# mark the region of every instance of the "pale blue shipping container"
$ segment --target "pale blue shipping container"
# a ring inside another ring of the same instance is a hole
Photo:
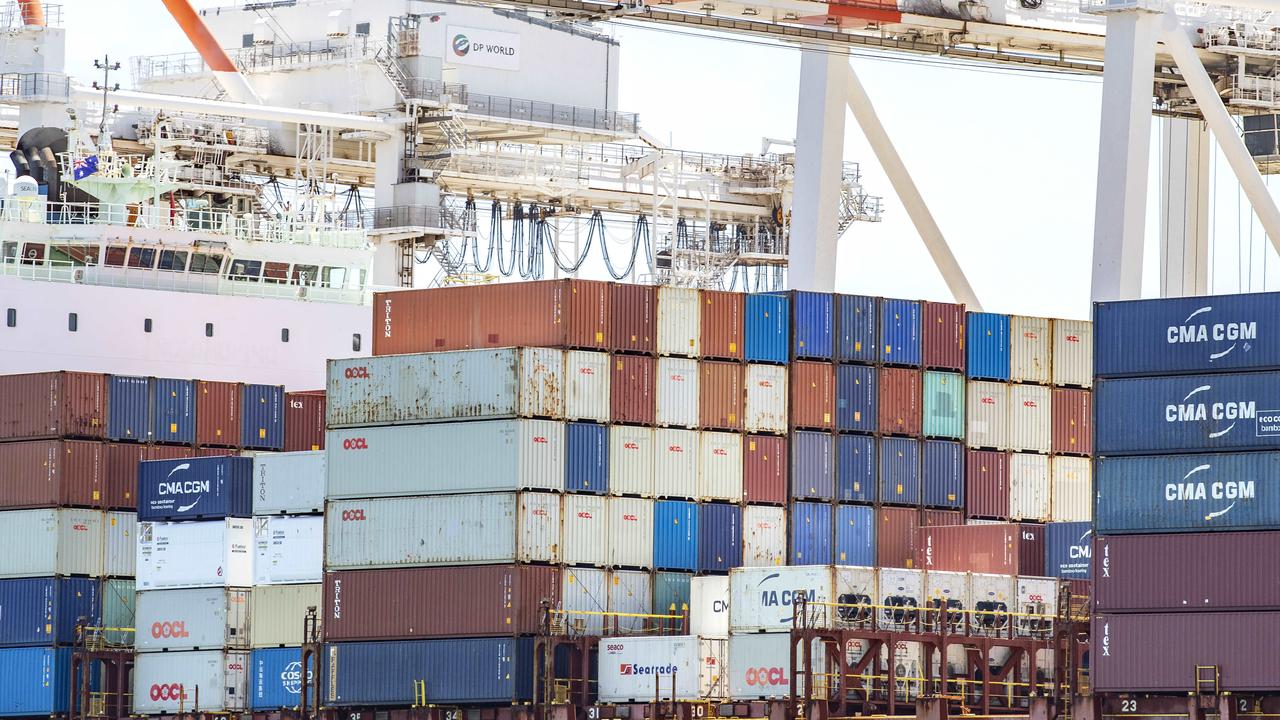
[[[233,456],[215,456],[139,462],[136,493],[138,520],[146,521],[210,520],[230,517],[249,518],[253,516],[254,475],[252,458]]]
[[[968,312],[966,320],[966,370],[968,378],[1001,381],[1009,381],[1011,372],[1010,357],[1011,348],[1010,333],[1010,316],[1003,314]]]
[[[284,391],[283,386],[243,384],[242,389],[241,405],[242,419],[242,440],[241,444],[244,448],[264,450],[282,450],[284,445]]]
[[[509,704],[532,700],[533,656],[533,638],[484,638],[338,643],[327,644],[322,653],[321,703],[335,707],[421,704],[421,693],[415,700],[415,687],[422,688],[425,683],[426,702],[436,704]]]
[[[880,503],[892,505],[919,505],[921,501],[920,476],[920,441],[913,438],[880,438],[878,452],[880,485],[879,498]]]
[[[1093,536],[1092,523],[1088,522],[1047,523],[1044,528],[1045,548],[1045,576],[1074,580],[1091,580]]]
[[[927,437],[959,439],[964,437],[965,382],[963,375],[956,373],[932,371],[926,371],[923,375],[923,413],[922,424],[923,434]]]
[[[108,392],[108,410],[107,437],[112,440],[126,440],[142,442],[151,441],[150,432],[152,428],[152,405],[153,395],[151,391],[152,378],[146,377],[113,375],[109,377]]]
[[[608,471],[609,461],[608,426],[585,423],[567,423],[566,432],[565,491],[604,494],[608,491]]]
[[[1280,369],[1280,292],[1096,303],[1094,312],[1095,375],[1103,377],[1197,373],[1227,370],[1257,370]]]
[[[965,454],[962,443],[944,440],[925,440],[923,446],[921,468],[922,502],[924,506],[935,508],[958,509],[963,507],[965,494],[964,487]]]
[[[868,296],[835,294],[834,299],[834,326],[835,334],[834,351],[837,361],[870,364],[879,363],[878,298]]]
[[[792,291],[790,297],[792,316],[792,357],[799,359],[810,359],[831,360],[833,356],[833,294],[805,291]]]
[[[916,301],[893,299],[882,299],[879,326],[881,359],[884,364],[890,365],[919,367],[922,362],[921,323],[920,303]]]
[[[155,378],[152,383],[153,399],[153,416],[152,439],[156,442],[194,445],[196,428],[196,402],[194,381],[164,378]]]
[[[75,643],[77,621],[83,617],[89,625],[98,625],[101,618],[101,602],[99,592],[99,580],[86,578],[46,578],[0,579],[0,646],[49,645],[70,645]]]
[[[300,647],[255,649],[252,653],[250,682],[251,709],[257,711],[285,709],[298,707],[301,697],[302,664]],[[311,682],[316,681],[312,672]]]
[[[721,503],[701,503],[699,507],[698,567],[697,571],[701,573],[720,573],[741,565],[742,544],[741,511],[740,506]]]
[[[654,612],[658,614],[682,614],[688,611],[690,599],[690,586],[692,574],[682,572],[660,571],[653,574],[653,602]]]
[[[1095,426],[1095,453],[1105,455],[1280,448],[1280,372],[1266,373],[1242,373],[1099,380],[1094,389]]]
[[[810,431],[795,431],[790,434],[791,492],[792,499],[815,499],[832,501],[834,492],[834,460],[833,435],[824,432]]]
[[[808,502],[792,502],[790,509],[791,543],[790,565],[831,564],[833,555],[832,545],[833,537],[833,506],[829,504]]]
[[[72,648],[31,647],[0,649],[0,717],[44,716],[67,712]]]
[[[748,362],[775,363],[786,363],[790,355],[789,341],[790,335],[789,301],[784,293],[747,294],[744,305],[744,359]]]
[[[840,502],[873,503],[877,501],[877,478],[876,437],[861,435],[841,435],[836,437],[836,500]]]
[[[1274,452],[1237,453],[1100,458],[1095,464],[1096,503],[1094,515],[1097,534],[1265,530],[1280,529],[1280,453]]]
[[[697,569],[699,532],[698,527],[698,509],[696,503],[686,501],[661,500],[654,502],[654,537],[653,560],[655,569],[681,570],[692,571]]]
[[[876,548],[875,544],[876,516],[874,508],[865,506],[838,505],[835,509],[834,532],[834,541],[835,545],[834,562],[841,565],[866,566],[868,567],[876,565]]]
[[[836,366],[836,428],[838,432],[874,433],[877,429],[878,417],[878,369],[871,366],[842,364]]]

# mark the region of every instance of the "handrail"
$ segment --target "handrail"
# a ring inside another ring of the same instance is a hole
[[[925,605],[906,606],[871,603],[845,603],[804,599],[797,602],[793,622],[796,627],[819,629],[854,628],[880,629],[886,627],[897,629],[907,628],[924,633],[989,638],[1045,638],[1052,634],[1055,623],[1061,619],[1058,614],[1024,612],[1012,610],[961,608]],[[817,608],[818,612],[810,613],[811,606]],[[841,610],[847,611],[842,618]]]

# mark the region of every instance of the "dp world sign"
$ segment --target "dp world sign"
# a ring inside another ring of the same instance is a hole
[[[508,70],[518,70],[521,50],[521,35],[460,26],[448,26],[447,31],[447,41],[449,48],[447,55],[449,62],[456,65],[469,65]]]

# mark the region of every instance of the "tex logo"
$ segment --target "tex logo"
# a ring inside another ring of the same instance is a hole
[[[459,33],[453,37],[451,44],[452,50],[455,55],[459,57],[464,57],[471,51],[471,44],[469,39],[465,34]]]

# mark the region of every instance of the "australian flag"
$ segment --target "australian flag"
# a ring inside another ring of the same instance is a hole
[[[98,155],[93,155],[75,160],[73,166],[73,179],[79,181],[97,172],[98,168]]]

